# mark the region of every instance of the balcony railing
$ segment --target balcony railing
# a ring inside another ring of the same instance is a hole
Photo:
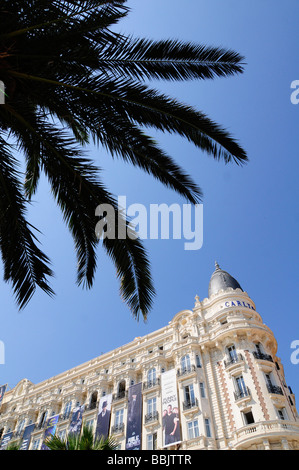
[[[160,378],[155,378],[157,379],[150,380],[146,382],[143,383],[143,389],[148,389],[158,385],[160,385]]]
[[[250,390],[247,386],[245,389],[234,392],[235,400],[239,400],[246,397],[250,397],[251,395]]]
[[[151,412],[145,415],[145,424],[149,423],[150,422],[155,421],[159,419],[159,415],[158,411],[153,411],[155,412]]]
[[[85,410],[86,411],[88,411],[93,410],[97,408],[98,404],[97,402],[92,402],[88,405],[86,405]]]
[[[112,401],[115,401],[123,399],[127,397],[127,392],[128,391],[125,390],[121,391],[117,393],[112,395]]]
[[[69,419],[71,415],[71,411],[67,412],[64,413],[59,416],[59,420],[65,420]],[[44,425],[46,424],[45,422]]]
[[[120,433],[124,432],[124,426],[125,426],[123,422],[122,423],[114,424],[111,429],[111,432],[117,434],[115,433]]]
[[[266,360],[272,362],[273,362],[273,360],[271,356],[267,354],[262,353],[257,351],[253,351],[253,356],[257,359]]]
[[[283,391],[282,391],[281,387],[271,384],[267,383],[267,388],[269,393],[270,393],[276,394],[283,395]]]
[[[195,365],[189,365],[191,366],[184,367],[177,370],[177,374],[178,376],[182,376],[187,375],[196,371],[196,369]]]
[[[198,406],[198,401],[196,397],[195,399],[191,400],[184,401],[183,404],[183,408],[184,412],[186,410],[188,410]]]
[[[242,354],[237,354],[236,356],[232,357],[227,360],[224,360],[224,364],[225,368],[226,368],[234,364],[236,364],[240,362],[244,361]]]

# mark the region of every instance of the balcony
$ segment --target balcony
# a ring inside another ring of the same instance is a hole
[[[126,390],[122,390],[124,391],[121,391],[117,393],[112,395],[112,400],[113,402],[118,401],[124,399],[128,396],[128,392]]]
[[[190,365],[190,366],[178,369],[177,371],[177,375],[179,378],[184,377],[188,375],[193,374],[196,372],[196,368],[195,365]]]
[[[198,401],[196,397],[195,399],[191,400],[184,401],[183,404],[183,411],[188,411],[194,408],[197,408],[198,406]]]
[[[86,405],[85,410],[86,411],[90,411],[96,409],[98,406],[98,402],[92,402],[88,405]]]
[[[262,353],[258,351],[253,351],[253,357],[254,355],[255,359],[260,360],[273,362],[273,360],[271,356],[267,354]]]
[[[125,426],[123,422],[116,424],[114,424],[111,428],[111,433],[114,434],[123,434],[124,432],[124,430]]]
[[[262,439],[267,439],[272,436],[276,436],[279,434],[283,434],[285,437],[290,436],[297,436],[299,431],[299,423],[281,420],[274,420],[272,421],[267,421],[254,423],[243,427],[235,431],[234,440],[235,449],[238,450],[238,449],[242,450],[242,445],[250,443],[253,444],[256,442],[260,443]]]
[[[233,357],[229,358],[229,360],[224,360],[224,365],[226,369],[230,367],[243,362],[244,360],[242,354],[237,354]]]
[[[146,425],[154,422],[159,420],[159,415],[158,411],[154,411],[145,415],[144,420],[144,424]]]
[[[156,378],[156,379],[151,380],[143,383],[143,390],[147,390],[160,385],[160,378]]]
[[[245,389],[239,390],[235,392],[234,393],[235,401],[238,401],[244,399],[247,401],[247,399],[251,399],[251,393],[249,388],[247,386]]]
[[[281,387],[271,384],[267,383],[267,388],[268,392],[272,394],[283,395],[283,391],[282,391]]]

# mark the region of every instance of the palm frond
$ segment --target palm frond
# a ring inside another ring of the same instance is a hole
[[[244,69],[244,57],[232,50],[227,50],[222,48],[184,42],[176,40],[167,40],[157,41],[141,38],[119,36],[116,43],[107,43],[105,48],[101,50],[99,69],[110,73],[115,76],[123,77],[126,75],[135,79],[141,80],[148,79],[158,79],[176,81],[183,81],[196,79],[213,79],[217,77],[224,77],[237,74],[242,73]]]
[[[115,264],[121,287],[121,294],[138,320],[141,311],[145,320],[151,306],[154,293],[147,253],[126,219],[121,219],[115,200],[100,179],[100,172],[91,159],[87,158],[82,147],[92,140],[102,146],[112,155],[140,168],[194,204],[202,199],[202,191],[147,132],[152,129],[180,136],[217,160],[242,164],[247,161],[246,152],[230,133],[203,113],[146,85],[145,80],[181,81],[211,79],[241,74],[244,69],[244,58],[235,51],[176,40],[152,40],[123,35],[112,30],[113,26],[126,16],[129,10],[126,0],[2,0],[0,7],[0,38],[2,50],[0,64],[0,78],[6,85],[6,103],[0,107],[0,132],[8,131],[25,158],[26,174],[24,189],[21,184],[16,162],[2,136],[0,175],[3,188],[0,200],[0,238],[5,278],[13,283],[18,302],[22,307],[28,302],[37,286],[52,294],[46,278],[52,275],[47,257],[38,249],[32,226],[25,220],[28,201],[36,191],[41,172],[45,173],[74,241],[77,258],[77,283],[89,287],[93,285],[97,262],[96,207],[101,204],[111,204],[129,236],[117,239],[103,238],[102,245]]]
[[[32,231],[33,227],[26,221],[26,201],[22,193],[21,186],[16,170],[17,164],[2,138],[0,136],[0,182],[1,186],[0,201],[0,246],[4,268],[4,280],[12,283],[17,303],[22,308],[29,302],[37,287],[41,288],[45,292],[50,295],[54,294],[48,282],[47,277],[54,275],[49,267],[49,261],[47,257],[36,245],[37,238]]]

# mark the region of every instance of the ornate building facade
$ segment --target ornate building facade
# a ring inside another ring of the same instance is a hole
[[[166,446],[164,413],[168,402],[165,377],[171,372],[173,390],[176,400],[176,418],[179,428],[179,436],[168,445],[170,449],[191,450],[269,450],[280,449],[299,450],[299,419],[292,390],[287,386],[282,363],[277,356],[277,343],[271,330],[265,325],[252,300],[235,279],[216,264],[216,268],[210,280],[208,297],[201,301],[196,296],[194,309],[181,311],[175,315],[168,325],[143,337],[137,337],[131,342],[63,373],[37,384],[25,379],[12,389],[5,392],[0,409],[0,427],[2,447],[15,441],[23,442],[26,433],[26,449],[41,449],[50,417],[56,417],[55,432],[62,438],[67,438],[74,409],[81,408],[82,423],[88,426],[96,433],[98,418],[106,398],[110,398],[109,434],[115,437],[121,450],[127,449],[129,418],[130,390],[138,385],[140,394],[140,440],[139,449],[162,450]],[[30,427],[30,436],[26,432]]]

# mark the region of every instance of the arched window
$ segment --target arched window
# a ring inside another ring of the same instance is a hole
[[[183,372],[185,372],[191,370],[191,363],[189,353],[181,358],[181,367]]]

